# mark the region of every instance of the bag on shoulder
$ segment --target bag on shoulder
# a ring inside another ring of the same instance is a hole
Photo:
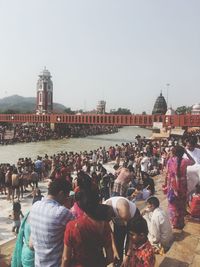
[[[174,189],[171,188],[171,190],[170,188],[167,194],[168,202],[170,203],[174,203],[174,202],[177,198],[177,196],[175,194]]]

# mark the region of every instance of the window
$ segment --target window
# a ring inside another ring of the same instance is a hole
[[[51,92],[49,92],[48,95],[48,103],[51,104]]]
[[[39,101],[41,104],[42,100],[42,93],[40,91],[39,96]]]

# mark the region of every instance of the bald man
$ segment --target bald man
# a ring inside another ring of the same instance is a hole
[[[135,204],[126,198],[119,196],[115,196],[117,197],[112,197],[108,199],[103,203],[110,206],[112,206],[115,216],[112,220],[113,221],[114,229],[113,235],[115,244],[119,258],[119,262],[114,265],[116,266],[120,266],[123,259],[124,245],[125,239],[127,235],[128,231],[128,225],[130,221],[135,220],[139,220],[141,217],[141,215]],[[115,259],[116,263],[117,259]]]

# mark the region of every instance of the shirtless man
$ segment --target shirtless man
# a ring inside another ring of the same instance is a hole
[[[131,166],[119,168],[116,172],[117,177],[115,181],[114,182],[113,191],[112,196],[126,196],[126,192],[127,192],[128,185],[133,177],[134,171],[133,167]]]
[[[7,189],[8,194],[7,196],[7,200],[11,200],[12,190],[12,173],[13,169],[12,166],[8,166],[7,169],[5,176],[5,185]]]
[[[12,199],[14,202],[15,192],[16,190],[16,196],[19,202],[20,193],[19,188],[19,175],[17,169],[18,168],[14,168],[13,172],[11,178],[12,176]]]
[[[141,217],[140,213],[135,204],[126,198],[118,196],[119,197],[112,197],[108,199],[103,203],[110,206],[113,208],[115,216],[112,220],[113,224],[113,228],[114,246],[112,247],[116,248],[116,250],[114,249],[115,262],[115,266],[120,266],[121,263],[123,259],[124,246],[124,242],[128,232],[128,224],[133,220],[139,220]],[[126,248],[127,246],[127,241],[126,243]]]

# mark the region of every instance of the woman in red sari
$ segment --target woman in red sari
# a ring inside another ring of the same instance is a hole
[[[183,229],[184,225],[184,218],[186,214],[187,187],[187,175],[186,177],[187,166],[192,165],[195,163],[193,159],[187,152],[184,148],[185,147],[177,146],[172,149],[172,155],[169,159],[167,163],[167,169],[166,182],[168,190],[168,207],[170,219],[173,228]],[[186,153],[187,158],[182,157]]]
[[[98,204],[99,200],[97,192],[90,190],[79,191],[79,205],[82,210],[84,210],[84,214],[80,217],[75,220],[68,223],[66,227],[64,239],[64,247],[62,263],[62,267],[105,267],[110,264],[113,260],[113,256],[111,234],[111,229],[108,220],[108,215],[109,211],[106,205],[102,205]],[[106,251],[104,256],[103,249]]]

